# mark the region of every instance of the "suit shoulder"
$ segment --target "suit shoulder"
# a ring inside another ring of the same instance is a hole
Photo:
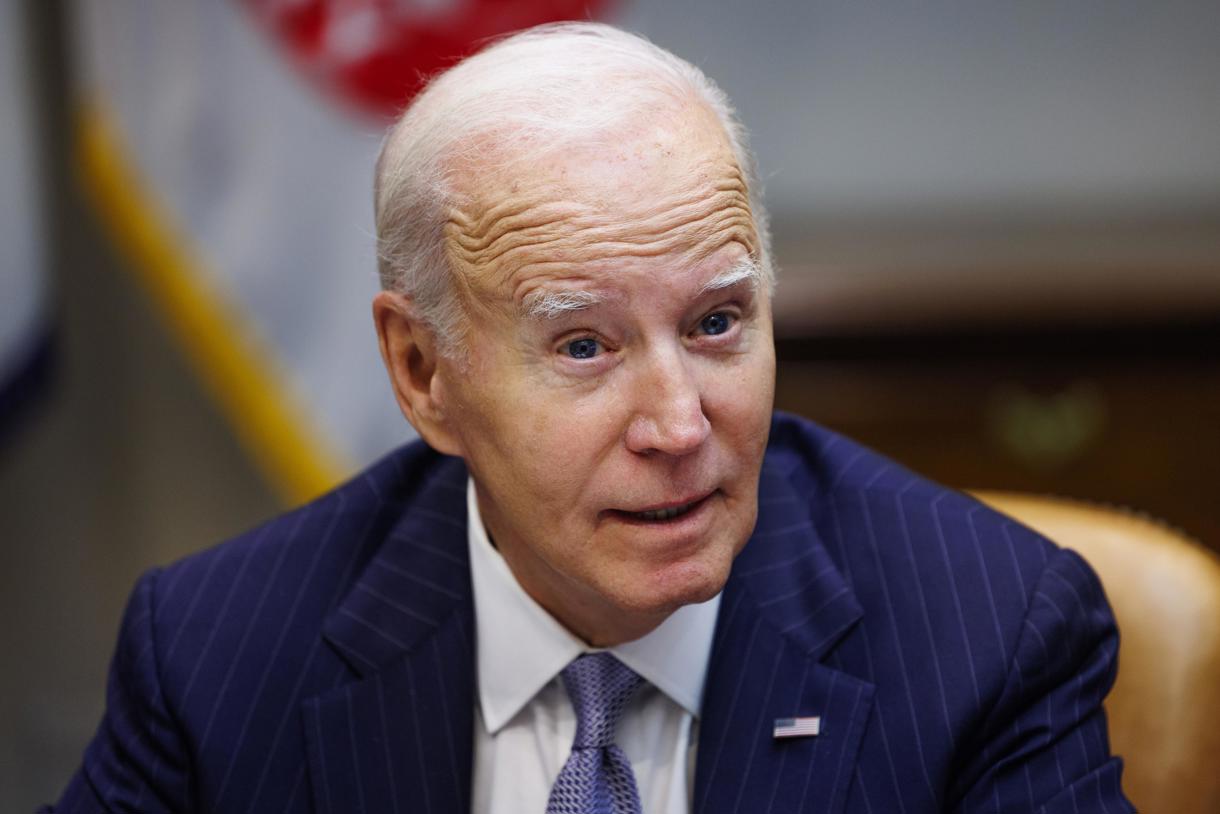
[[[773,418],[766,459],[767,465],[773,469],[783,471],[801,487],[824,497],[839,491],[863,488],[883,492],[944,492],[943,488],[916,474],[897,462],[854,440],[804,418],[776,411]]]
[[[333,490],[304,505],[280,515],[232,539],[186,557],[163,568],[157,579],[152,605],[160,627],[176,630],[206,627],[248,618],[269,606],[280,605],[309,586],[309,595],[329,605],[367,562],[398,521],[411,511],[422,491],[438,480],[449,480],[464,487],[465,469],[459,460],[440,455],[417,441],[399,448]]]
[[[801,418],[777,413],[772,428],[772,441],[768,451],[768,465],[786,472],[789,483],[808,498],[813,521],[836,562],[847,567],[864,556],[897,561],[925,577],[928,569],[957,574],[986,571],[1011,575],[1022,600],[1027,601],[1038,577],[1058,548],[1053,542],[965,494],[917,474],[864,445]]]

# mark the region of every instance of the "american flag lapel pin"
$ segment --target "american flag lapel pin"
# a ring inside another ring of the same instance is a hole
[[[820,716],[810,716],[808,717],[800,717],[778,718],[774,720],[773,738],[777,739],[818,736],[820,729]]]

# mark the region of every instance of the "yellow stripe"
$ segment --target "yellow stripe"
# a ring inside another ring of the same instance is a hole
[[[350,468],[329,448],[298,406],[268,351],[212,283],[196,261],[183,232],[173,227],[128,160],[106,116],[96,108],[86,107],[79,111],[75,144],[78,169],[85,191],[130,261],[129,265],[162,313],[168,325],[251,456],[274,490],[289,504],[300,503],[332,487]]]

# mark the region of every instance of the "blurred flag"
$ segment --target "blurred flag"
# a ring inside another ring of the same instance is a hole
[[[495,34],[551,20],[586,16],[604,3],[567,0],[226,0],[75,0],[84,100],[77,143],[84,186],[239,435],[273,485],[291,502],[310,497],[411,434],[391,398],[376,350],[369,303],[377,288],[371,194],[373,166],[385,125],[417,89],[420,80]]]
[[[33,145],[33,120],[28,81],[28,56],[24,35],[27,29],[18,0],[0,0],[0,439],[8,434],[19,411],[43,385],[49,368],[50,336],[45,307],[44,238],[39,180],[39,156]]]

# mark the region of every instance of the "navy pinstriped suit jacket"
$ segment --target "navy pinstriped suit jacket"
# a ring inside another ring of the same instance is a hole
[[[933,485],[847,440],[794,417],[776,415],[761,478],[758,528],[733,568],[721,606],[699,730],[694,807],[698,812],[862,812],[1131,812],[1120,790],[1120,761],[1109,756],[1102,700],[1114,677],[1118,637],[1100,586],[1082,560],[959,494]],[[109,686],[107,714],[57,809],[62,812],[459,812],[469,809],[474,697],[473,612],[465,530],[465,468],[417,443],[395,453],[337,491],[237,539],[141,578],[125,615]],[[820,714],[820,736],[774,742],[774,718]]]

